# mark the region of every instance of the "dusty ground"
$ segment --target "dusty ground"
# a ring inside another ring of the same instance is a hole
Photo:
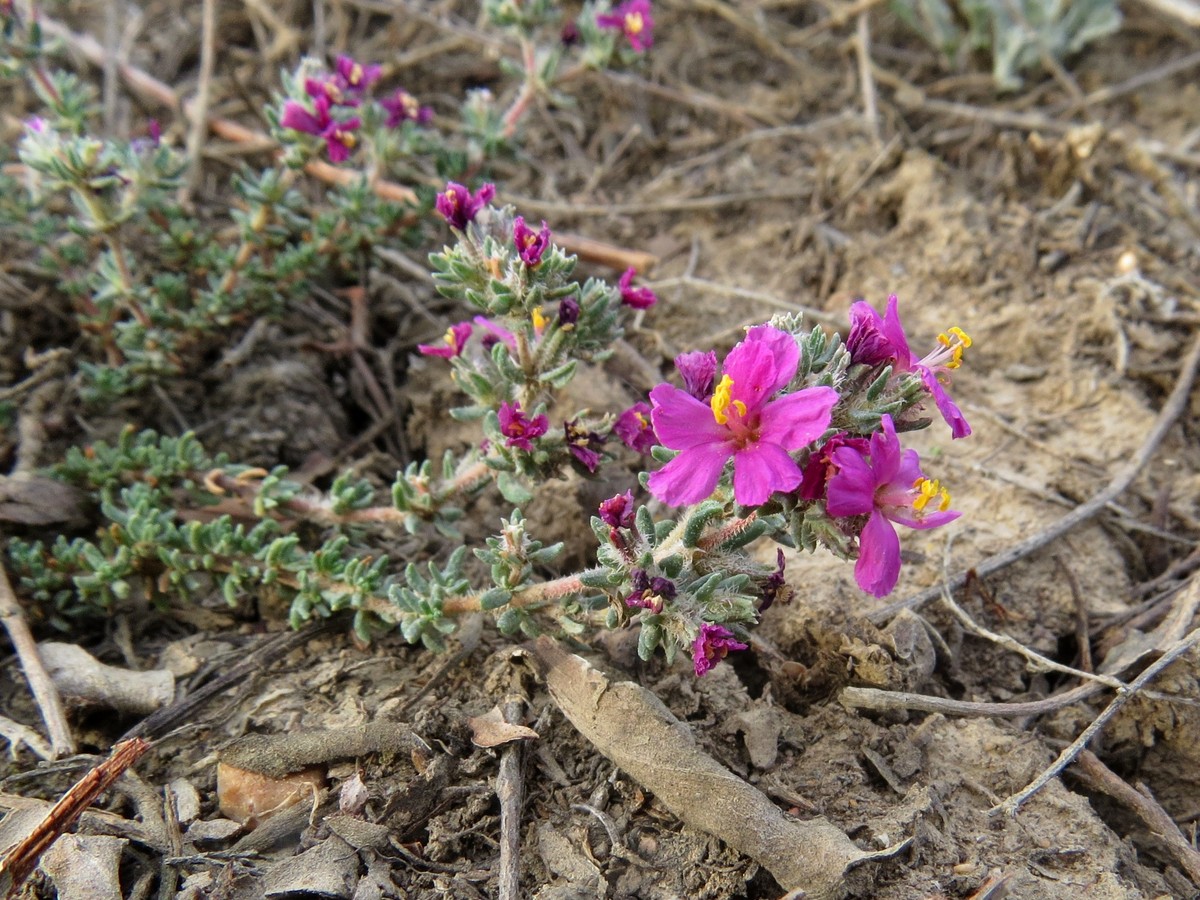
[[[650,366],[665,372],[678,351],[734,344],[741,328],[798,304],[841,322],[852,299],[900,295],[908,331],[918,345],[957,324],[976,340],[953,387],[976,433],[953,447],[940,423],[914,439],[965,514],[952,528],[902,536],[909,561],[894,599],[908,596],[1038,532],[1099,491],[1143,444],[1200,323],[1200,213],[1196,145],[1200,100],[1195,68],[1074,107],[1071,89],[1087,97],[1200,47],[1196,33],[1132,7],[1122,31],[1071,63],[1073,85],[1039,74],[1020,96],[996,97],[986,76],[941,72],[936,58],[880,8],[870,16],[879,103],[878,139],[863,116],[851,26],[812,30],[829,13],[813,5],[663,3],[656,43],[635,82],[592,77],[572,86],[576,108],[532,114],[521,159],[497,166],[500,199],[561,229],[656,253],[660,300],[628,338]],[[654,691],[713,755],[801,819],[823,814],[866,850],[912,840],[895,858],[854,869],[845,885],[851,896],[888,899],[936,897],[1131,898],[1196,895],[1179,859],[1128,810],[1067,772],[1011,817],[988,810],[1029,783],[1106,705],[1108,691],[1043,716],[963,718],[941,713],[851,711],[836,701],[845,684],[900,689],[957,700],[1000,703],[1039,699],[1077,686],[1071,677],[1032,671],[1016,653],[971,634],[936,600],[919,610],[935,632],[865,618],[880,606],[855,588],[850,567],[826,557],[789,559],[796,600],[767,614],[755,649],[697,682],[685,663],[639,665],[621,640],[594,641],[591,660]],[[388,824],[392,839],[362,852],[346,897],[492,897],[500,822],[494,790],[501,751],[473,748],[465,721],[501,703],[513,686],[511,652],[486,626],[424,690],[441,661],[391,639],[364,650],[340,634],[321,637],[209,704],[155,746],[137,770],[154,789],[180,778],[199,790],[201,820],[215,821],[213,752],[238,734],[353,727],[389,717],[406,719],[446,765],[369,755],[331,770],[334,789],[357,769],[372,797],[365,818]],[[1133,485],[1099,517],[957,596],[976,621],[1066,665],[1081,665],[1081,636],[1095,660],[1158,626],[1191,569],[1180,566],[1200,535],[1200,455],[1195,396]],[[519,679],[537,738],[524,752],[523,897],[768,898],[782,891],[754,862],[681,823],[574,730],[535,679]],[[259,364],[220,385],[198,382],[171,387],[174,412],[153,400],[88,426],[111,434],[127,421],[174,432],[179,414],[212,446],[247,462],[303,464],[314,449],[333,457],[370,423],[347,360],[296,351],[280,331],[272,370]],[[1195,653],[1183,655],[1090,745],[1118,775],[1147,786],[1189,838],[1200,815],[1200,690]],[[497,81],[495,55],[473,38],[471,3],[427,5],[455,28],[420,19],[410,3],[388,16],[366,3],[335,4],[326,38],[364,59],[404,60],[404,85],[446,110],[464,86]],[[374,299],[372,340],[382,347],[402,335],[393,373],[409,404],[398,422],[348,462],[387,478],[407,454],[435,453],[448,436],[433,424],[448,386],[406,354],[437,331],[385,286]],[[143,668],[190,656],[182,685],[199,684],[253,646],[264,623],[213,618],[123,620],[77,640],[114,661],[129,651]],[[223,4],[222,115],[245,114],[232,79],[251,94],[308,44],[308,6]],[[320,821],[253,856],[219,856],[233,841],[196,832],[176,854],[179,883],[206,897],[301,896],[279,861],[327,845]],[[183,91],[194,81],[196,16],[192,3],[149,6],[131,58]],[[543,510],[547,539],[571,539],[574,560],[588,555],[585,519],[598,491],[580,487],[578,511]],[[53,798],[79,771],[38,772],[24,755],[7,764],[7,793]],[[74,722],[85,745],[102,752],[133,722],[81,711]],[[11,658],[4,666],[4,708],[36,724]],[[647,385],[598,371],[590,388],[635,399]],[[141,846],[126,854],[127,891],[163,857]],[[425,283],[408,289],[433,315],[455,314]],[[6,357],[22,351],[22,335],[5,332]],[[286,328],[328,339],[309,319]],[[430,59],[415,52],[437,40],[448,42]],[[1021,127],[998,120],[1003,111],[1023,114]]]

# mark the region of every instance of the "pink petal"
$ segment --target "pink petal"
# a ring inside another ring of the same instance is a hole
[[[729,430],[715,420],[710,406],[698,400],[686,392],[670,384],[659,384],[650,393],[650,398],[654,406],[651,417],[654,428],[660,443],[672,449],[685,450],[694,447],[726,441],[729,437]],[[725,449],[726,457],[730,451]]]
[[[873,512],[875,507],[874,494],[877,485],[871,468],[859,452],[849,447],[843,447],[833,451],[832,462],[839,469],[828,482],[826,492],[826,509],[831,516],[842,517],[861,515]]]
[[[768,326],[758,326],[749,330],[747,338],[732,349],[725,359],[723,370],[733,381],[730,398],[744,402],[749,410],[756,410],[770,397],[791,381],[798,367],[800,352],[795,340],[791,335]]]
[[[910,371],[915,360],[898,313],[898,298],[894,294],[889,296],[885,314],[881,323],[881,331],[893,346],[896,354],[896,371],[903,372]]]
[[[703,501],[711,495],[722,473],[731,451],[721,445],[707,445],[688,449],[649,477],[648,488],[654,496],[671,506],[689,505]]]
[[[893,526],[878,510],[871,516],[860,537],[860,555],[855,567],[855,578],[861,589],[877,597],[886,596],[896,585],[901,565],[899,539]]]
[[[763,440],[776,443],[788,450],[798,449],[819,439],[828,427],[831,419],[831,411],[838,399],[838,393],[829,387],[811,387],[766,403],[761,411],[760,424],[760,433]]]
[[[798,465],[783,448],[775,444],[759,442],[734,454],[733,488],[736,501],[744,506],[759,506],[766,502],[774,491],[788,492],[794,490],[801,482],[803,474]]]

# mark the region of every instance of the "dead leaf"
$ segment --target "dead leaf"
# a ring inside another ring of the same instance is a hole
[[[503,745],[518,740],[536,739],[540,737],[532,728],[506,722],[500,709],[498,705],[482,716],[468,718],[467,722],[472,731],[472,743],[480,747],[489,748]]]

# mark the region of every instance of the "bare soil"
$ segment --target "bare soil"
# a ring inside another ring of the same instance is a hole
[[[864,116],[852,25],[813,29],[843,6],[658,2],[656,42],[641,71],[618,79],[595,74],[570,85],[574,108],[535,110],[526,123],[521,158],[496,165],[499,199],[557,229],[655,253],[659,302],[627,336],[648,367],[666,375],[677,352],[733,346],[745,326],[802,305],[822,323],[844,322],[851,301],[896,295],[916,346],[957,324],[976,341],[952,385],[975,434],[952,444],[940,421],[912,441],[964,514],[951,528],[903,534],[906,564],[894,599],[910,596],[1045,528],[1103,488],[1144,442],[1200,323],[1200,90],[1195,68],[1130,89],[1092,96],[1200,48],[1196,32],[1132,5],[1120,34],[1090,47],[1063,78],[1036,74],[1020,95],[996,95],[983,64],[954,74],[882,7],[870,12],[879,137]],[[991,810],[1031,781],[1110,701],[1109,690],[1039,717],[854,710],[837,702],[845,685],[893,689],[962,701],[1009,703],[1054,696],[1079,684],[970,632],[936,599],[901,619],[867,618],[884,605],[859,592],[846,563],[792,553],[787,569],[796,599],[767,612],[753,648],[697,681],[686,662],[642,664],[620,634],[576,647],[611,676],[644,684],[690,727],[702,747],[800,820],[824,815],[866,851],[908,842],[894,857],[853,868],[843,887],[853,897],[1153,898],[1197,896],[1180,859],[1125,806],[1066,772],[1011,816]],[[248,733],[292,733],[403,718],[430,748],[428,754],[370,754],[334,764],[327,773],[334,792],[357,771],[371,797],[362,816],[387,826],[388,838],[359,850],[343,897],[495,897],[500,833],[496,783],[503,750],[474,747],[468,723],[517,692],[536,738],[522,749],[521,897],[770,898],[783,892],[757,863],[682,823],[577,732],[487,623],[477,623],[442,659],[393,638],[362,648],[344,634],[322,635],[209,703],[155,746],[137,770],[152,792],[180,778],[198,790],[201,822],[216,822],[214,752]],[[270,331],[252,360],[215,385],[207,375],[87,424],[92,435],[113,434],[127,422],[171,432],[195,427],[209,446],[249,463],[317,468],[330,459],[386,480],[406,462],[473,439],[446,426],[454,386],[411,350],[460,314],[423,282],[372,282],[370,337],[405,403],[375,439],[342,452],[375,423],[351,359],[312,348],[337,337],[321,318],[300,314]],[[1093,521],[955,594],[975,621],[1067,666],[1094,665],[1159,626],[1188,577],[1200,529],[1197,395],[1130,488]],[[323,34],[333,48],[400,65],[394,77],[446,114],[466,86],[502,85],[494,45],[477,40],[473,3],[331,4]],[[1120,777],[1146,786],[1191,840],[1200,811],[1200,658],[1188,652],[1118,714],[1089,747]],[[222,610],[112,620],[103,633],[71,636],[103,658],[149,669],[170,660],[186,690],[218,674],[284,624],[261,597],[237,615]],[[318,813],[254,855],[224,855],[238,836],[206,840],[186,822],[173,865],[181,897],[302,897],[306,878],[334,864],[315,855],[297,877],[282,862],[327,845],[331,824]],[[222,4],[216,103],[223,116],[241,118],[314,37],[308,4]],[[195,82],[199,4],[149,3],[129,51],[136,64],[186,92]],[[585,518],[614,483],[555,485],[530,513],[545,540],[568,540],[563,566],[585,563],[592,545]],[[54,798],[80,770],[41,768],[25,753],[5,764],[4,795]],[[586,375],[582,388],[613,409],[638,399],[650,385],[614,364]],[[101,753],[134,721],[77,709],[73,721],[84,746]],[[8,716],[39,723],[11,657],[0,682]],[[125,854],[125,896],[168,855],[140,845]],[[374,538],[398,559],[441,548],[393,534]],[[488,534],[503,508],[484,502],[471,512],[470,536]],[[74,25],[103,33],[99,4],[79,10]],[[216,157],[207,184],[220,184],[230,158]],[[22,334],[4,333],[8,357],[23,352]],[[132,817],[130,802],[115,796],[110,807]],[[45,878],[28,895],[53,896]]]

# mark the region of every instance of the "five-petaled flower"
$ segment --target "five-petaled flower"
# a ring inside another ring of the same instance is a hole
[[[630,267],[623,274],[618,282],[618,286],[622,303],[635,309],[643,310],[652,307],[657,301],[656,295],[650,288],[633,286],[632,281],[637,273],[635,268]]]
[[[528,268],[535,268],[541,261],[543,255],[550,244],[550,230],[543,219],[540,230],[536,232],[527,226],[523,216],[517,216],[513,222],[513,237],[515,246],[522,261]]]
[[[481,209],[491,201],[495,194],[495,185],[491,183],[484,184],[474,195],[463,185],[453,182],[448,182],[445,191],[437,195],[435,207],[453,229],[465,231],[468,223],[472,222]]]
[[[505,402],[499,407],[498,414],[501,432],[506,438],[506,446],[532,452],[533,447],[531,441],[545,434],[548,429],[548,417],[542,413],[530,420],[522,411],[519,403],[513,404]]]
[[[960,366],[963,351],[972,345],[970,337],[956,327],[938,336],[938,347],[924,358],[917,358],[912,352],[898,313],[897,295],[890,295],[885,313],[882,317],[867,302],[859,301],[850,307],[851,326],[846,345],[853,362],[871,365],[891,364],[897,373],[916,373],[932,397],[939,411],[951,429],[953,439],[971,435],[971,429],[958,407],[944,390],[941,375]]]
[[[290,100],[286,102],[280,120],[282,127],[320,137],[325,140],[329,159],[336,163],[345,161],[356,144],[356,138],[353,132],[360,127],[361,121],[357,117],[339,121],[331,115],[331,100],[325,94],[313,97],[313,112],[299,102]]]
[[[651,407],[643,402],[638,402],[620,414],[613,425],[613,430],[626,446],[639,453],[647,454],[658,442],[651,420],[652,412]]]
[[[418,125],[424,125],[429,123],[433,116],[433,109],[428,106],[422,106],[413,95],[402,88],[398,88],[394,93],[379,100],[380,105],[387,111],[386,127],[395,128],[407,121],[411,121]]]
[[[722,660],[731,651],[746,650],[748,645],[735,640],[732,632],[723,626],[707,623],[703,623],[693,645],[692,652],[696,677],[703,676]]]
[[[897,581],[901,565],[899,538],[892,522],[918,529],[928,529],[945,524],[957,518],[961,513],[949,509],[950,496],[937,482],[926,478],[921,470],[919,457],[915,450],[902,450],[891,417],[885,414],[881,421],[882,430],[869,436],[869,449],[865,452],[857,446],[845,445],[833,451],[831,459],[837,470],[827,483],[826,509],[833,517],[869,516],[859,536],[859,557],[855,567],[855,579],[863,590],[879,598],[890,593]]]
[[[417,350],[423,355],[443,357],[448,359],[461,355],[473,329],[469,322],[460,322],[450,327],[445,334],[443,345],[432,345],[418,344]]]
[[[674,506],[697,503],[711,496],[729,459],[733,459],[733,492],[739,505],[760,506],[776,491],[791,492],[801,483],[803,473],[790,454],[817,440],[827,429],[838,394],[830,387],[810,387],[772,399],[796,375],[801,353],[794,336],[764,324],[750,329],[745,340],[733,348],[725,359],[723,375],[708,405],[669,383],[656,386],[649,395],[654,406],[652,420],[659,442],[681,454],[649,477],[648,487],[659,500]]]
[[[605,440],[603,436],[580,425],[577,419],[564,423],[564,428],[566,444],[570,454],[584,466],[590,473],[594,473],[598,467],[601,459],[600,452]]]
[[[640,53],[648,49],[653,43],[654,20],[652,15],[650,0],[626,0],[610,13],[597,15],[596,22],[600,28],[619,30],[624,34],[633,50]]]

